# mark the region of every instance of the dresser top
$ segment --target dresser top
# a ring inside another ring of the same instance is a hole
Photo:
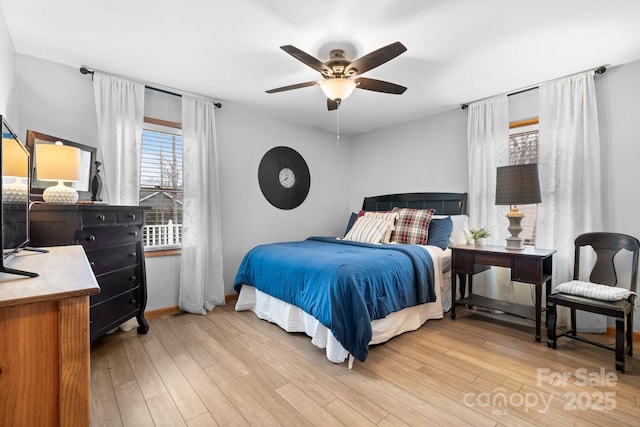
[[[18,254],[5,260],[5,267],[37,273],[40,275],[34,278],[4,273],[0,273],[0,307],[52,300],[58,300],[77,296],[97,294],[100,289],[83,249],[80,245],[48,247],[49,253],[32,252],[23,250]]]
[[[92,210],[105,211],[134,209],[137,210],[148,210],[151,208],[147,206],[117,205],[111,205],[99,203],[100,204],[88,204],[86,203],[70,204],[36,203],[38,202],[32,204],[30,210],[45,211],[69,211]]]

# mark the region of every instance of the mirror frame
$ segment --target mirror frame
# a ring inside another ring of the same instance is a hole
[[[30,195],[32,201],[42,201],[42,194],[45,188],[34,186],[35,181],[35,139],[54,143],[59,141],[66,145],[73,146],[83,151],[90,152],[90,156],[89,187],[86,191],[78,189],[79,201],[88,201],[92,200],[91,184],[96,172],[96,164],[95,164],[97,149],[94,147],[67,140],[62,138],[56,137],[31,130],[27,130],[26,145],[30,153],[30,168],[31,184]]]

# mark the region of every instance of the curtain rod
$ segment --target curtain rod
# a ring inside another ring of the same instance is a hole
[[[533,90],[538,89],[540,84],[534,86],[528,87],[521,89],[519,89],[513,92],[507,93],[507,96],[515,95],[527,92]],[[599,67],[591,69],[585,71],[593,70],[597,74],[601,74],[605,73],[607,69],[605,65]],[[483,98],[478,100],[466,103],[460,105],[463,110],[467,109],[470,104],[487,98]],[[580,73],[575,73],[574,75]],[[567,75],[563,77],[568,77]]]
[[[192,95],[185,92],[180,93],[179,91],[174,91],[152,85],[146,82],[142,82],[146,88],[163,93],[179,97],[182,97],[182,94],[187,94]],[[91,74],[93,77],[95,70],[92,70],[85,66],[81,66],[79,70],[82,75]],[[213,102],[214,106],[221,109],[222,105],[220,102]],[[195,95],[201,98],[201,96]]]

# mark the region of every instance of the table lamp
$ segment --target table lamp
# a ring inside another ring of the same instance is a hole
[[[27,195],[28,191],[27,184],[24,179],[28,178],[28,155],[26,151],[22,149],[17,140],[9,138],[2,138],[2,178],[13,178],[13,182],[5,182],[2,186],[2,194],[3,200],[9,203],[25,203],[28,199]]]
[[[506,216],[509,221],[508,231],[510,232],[511,236],[507,238],[507,249],[516,250],[520,250],[524,249],[523,239],[519,235],[522,230],[521,222],[525,215],[518,210],[517,205],[521,205],[532,204],[541,202],[541,197],[537,164],[525,164],[521,165],[515,165],[498,167],[496,177],[496,190],[495,205],[511,205],[511,210]]]
[[[64,182],[75,182],[79,180],[80,172],[80,151],[78,148],[64,145],[59,141],[54,144],[36,144],[35,154],[36,172],[37,179],[41,181],[50,181],[57,182],[57,185],[48,187],[43,191],[43,200],[48,203],[65,204],[73,204],[77,202],[78,198],[78,193],[74,188],[66,186]]]

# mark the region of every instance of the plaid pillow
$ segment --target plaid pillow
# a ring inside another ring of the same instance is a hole
[[[398,213],[398,218],[396,222],[395,229],[392,234],[391,241],[396,243],[426,245],[428,237],[428,229],[431,218],[435,211],[435,209],[394,208],[393,211]]]

